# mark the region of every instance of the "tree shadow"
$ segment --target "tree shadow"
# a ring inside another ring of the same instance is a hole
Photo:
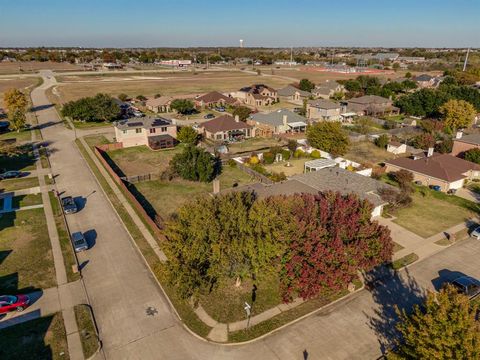
[[[32,128],[40,130],[56,125],[63,123],[63,121],[48,121],[48,122],[37,125]]]
[[[154,207],[153,206],[143,194],[138,190],[134,184],[128,182],[124,182],[128,189],[141,205],[152,220],[155,220],[158,214]]]
[[[400,272],[394,270],[387,266],[383,266],[373,270],[365,275],[366,287],[370,292],[373,299],[377,306],[374,310],[373,316],[364,312],[368,320],[369,327],[376,333],[382,355],[395,346],[395,340],[399,335],[396,329],[396,324],[398,320],[396,309],[403,310],[410,312],[414,304],[418,304],[423,302],[426,296],[425,290],[419,286],[415,279],[410,275],[408,269]]]
[[[51,104],[43,104],[45,105],[34,106],[30,108],[30,111],[33,112],[39,111],[51,108],[55,105]]]

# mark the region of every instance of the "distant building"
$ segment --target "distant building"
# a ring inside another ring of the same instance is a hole
[[[163,118],[152,118],[146,117],[144,118],[132,118],[125,120],[121,120],[114,123],[116,141],[122,144],[123,147],[129,147],[145,145],[154,150],[174,147],[176,142],[177,130],[176,125],[172,124],[171,120]]]
[[[311,92],[301,90],[291,85],[287,85],[287,86],[283,88],[278,90],[277,92],[280,99],[288,101],[301,102],[305,99],[311,98],[312,94]]]
[[[247,124],[255,127],[255,135],[262,137],[271,137],[279,134],[305,132],[307,126],[305,118],[289,110],[283,109],[266,113],[258,113],[251,115],[247,122]]]
[[[200,96],[195,99],[195,105],[202,108],[205,107],[209,107],[230,105],[234,105],[238,101],[233,98],[220,93],[217,91],[213,91],[206,94]]]
[[[393,101],[390,99],[375,95],[366,95],[360,97],[351,99],[346,102],[347,106],[347,112],[354,112],[361,116],[364,115],[369,115],[376,116],[390,114],[399,114],[399,108],[393,106]]]
[[[250,125],[242,121],[240,121],[238,116],[233,117],[229,115],[224,115],[211,120],[210,120],[199,125],[199,132],[207,139],[218,141],[237,141],[249,138],[255,136],[255,129]]]
[[[110,70],[118,69],[122,69],[123,67],[123,65],[119,63],[107,62],[109,63],[103,63],[102,65],[103,69]]]
[[[172,111],[170,107],[172,100],[173,102],[173,98],[169,96],[159,96],[161,97],[147,99],[146,104],[146,108],[151,111],[157,113],[164,113]]]
[[[261,84],[254,84],[254,85],[242,88],[235,94],[238,98],[242,99],[245,103],[245,104],[256,107],[257,106],[267,106],[272,104],[278,101],[278,94],[276,90],[268,86]]]
[[[324,99],[317,99],[315,100],[309,100],[307,103],[307,119],[311,120],[339,121],[342,120],[341,111],[341,105],[332,101]]]
[[[336,93],[342,93],[346,92],[344,86],[333,80],[329,80],[317,85],[312,91],[313,97],[320,98],[328,99]]]
[[[172,67],[188,67],[192,65],[192,61],[190,60],[163,60],[159,62],[160,65]]]

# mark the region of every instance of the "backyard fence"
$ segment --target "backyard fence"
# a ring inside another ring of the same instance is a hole
[[[147,174],[139,175],[129,176],[120,177],[120,179],[126,182],[131,183],[136,183],[146,181],[156,180],[160,178],[161,177],[157,174],[151,173]]]
[[[123,148],[123,143],[119,142],[115,142],[117,143],[112,143],[97,145],[96,147],[101,150],[104,151],[109,151]]]
[[[238,168],[240,169],[262,183],[268,184],[272,184],[275,182],[273,181],[264,175],[242,164],[238,163],[237,164]]]
[[[122,189],[124,194],[126,195],[137,212],[150,227],[153,231],[159,240],[164,240],[165,238],[160,229],[161,224],[163,224],[163,220],[160,215],[156,214],[155,221],[151,218],[137,199],[130,191],[123,181],[111,167],[104,157],[103,153],[106,151],[101,148],[96,146],[95,145],[94,150],[95,154],[105,168],[114,180],[119,186]]]

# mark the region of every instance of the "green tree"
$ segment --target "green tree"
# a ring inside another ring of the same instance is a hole
[[[436,144],[435,145],[434,147],[436,152],[443,153],[441,154],[446,154],[451,152],[453,147],[453,140],[449,138],[447,138],[442,141]]]
[[[384,134],[383,134],[376,138],[374,142],[377,147],[384,149],[386,149],[387,146],[389,142],[389,138],[388,135]]]
[[[235,108],[232,114],[234,115],[232,116],[239,116],[239,118],[242,122],[243,121],[247,120],[249,116],[252,111],[251,109],[245,106],[239,106]]]
[[[480,149],[478,148],[474,148],[469,150],[464,153],[464,159],[475,163],[480,164]]]
[[[440,107],[439,111],[443,116],[445,127],[454,130],[461,128],[468,128],[472,123],[476,115],[476,111],[473,105],[463,100],[457,100],[453,99],[448,101]]]
[[[185,126],[180,128],[177,134],[177,140],[183,143],[191,145],[196,145],[198,141],[199,135],[196,130],[189,126]]]
[[[315,84],[309,80],[307,79],[301,79],[299,83],[299,89],[303,91],[307,91],[310,92],[315,88]]]
[[[5,92],[4,97],[4,102],[5,106],[8,111],[8,118],[10,122],[10,127],[14,130],[20,131],[20,129],[24,127],[26,120],[26,114],[28,105],[28,101],[26,95],[18,89],[10,89]]]
[[[349,145],[349,139],[339,122],[321,122],[308,126],[306,134],[308,141],[311,146],[330,153],[334,155],[343,155],[348,151]]]
[[[218,159],[203,149],[198,148],[192,145],[188,145],[183,151],[184,152],[175,155],[170,162],[170,166],[174,172],[184,179],[194,181],[208,182],[212,181],[219,171],[218,164]]]
[[[178,113],[183,114],[188,114],[194,111],[195,109],[194,103],[192,101],[185,99],[176,99],[171,102],[171,103],[170,107],[178,112]]]
[[[396,327],[401,335],[396,339],[397,348],[388,359],[433,359],[440,360],[463,359],[467,360],[480,359],[480,328],[476,317],[478,306],[464,295],[459,293],[453,286],[447,286],[437,294],[429,292],[423,305],[415,305],[412,314],[407,314],[405,310],[397,311],[400,318]]]
[[[74,101],[67,102],[62,108],[61,112],[62,116],[68,117],[74,120],[79,121],[92,122],[111,121],[117,119],[120,114],[120,107],[111,96],[99,93],[93,97],[87,97]]]
[[[127,101],[129,98],[129,96],[127,94],[123,93],[122,93],[118,95],[118,99],[122,101],[123,102]]]

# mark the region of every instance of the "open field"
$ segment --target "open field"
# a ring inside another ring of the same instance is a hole
[[[375,164],[395,157],[395,155],[386,151],[386,150],[380,148],[371,142],[367,141],[361,142],[352,142],[349,150],[343,157],[350,160],[360,163],[371,163]]]
[[[423,188],[417,188],[415,192],[412,196],[413,201],[411,206],[397,211],[393,214],[396,218],[394,222],[419,235],[426,238],[438,233],[478,215],[480,208],[477,204],[456,196],[449,195],[422,187]]]
[[[3,95],[8,89],[15,88],[22,90],[27,88],[32,87],[38,83],[38,78],[32,77],[26,77],[22,78],[18,77],[16,78],[4,78],[0,79],[0,108],[4,108],[3,99]],[[0,63],[0,74],[1,72],[1,67],[2,63]]]
[[[0,358],[4,360],[13,359],[64,360],[68,360],[69,358],[66,335],[62,314],[58,313],[51,315],[33,320],[0,330]]]
[[[181,179],[175,179],[171,181],[165,181],[157,180],[137,183],[131,186],[131,190],[150,215],[160,214],[164,219],[173,213],[181,206],[190,200],[194,199],[197,195],[210,193],[214,190],[212,183],[193,182]],[[254,182],[254,179],[236,167],[224,166],[219,177],[221,190],[244,185]]]
[[[5,293],[30,292],[34,289],[48,288],[56,286],[54,265],[50,242],[46,226],[46,221],[43,209],[39,209],[27,210],[3,214],[0,220],[0,252],[3,256],[0,271],[0,293]]]
[[[193,95],[202,94],[210,91],[217,90],[221,92],[228,91],[234,91],[251,84],[261,82],[276,88],[282,87],[290,82],[286,80],[277,78],[264,78],[253,75],[235,72],[219,72],[217,73],[199,73],[198,75],[186,74],[177,74],[154,80],[132,80],[110,79],[103,79],[103,81],[93,80],[89,82],[75,82],[63,83],[56,87],[60,97],[59,102],[65,102],[101,92],[116,96],[121,93],[125,93],[130,96],[134,97],[139,95],[152,96],[158,93],[165,95],[180,95],[189,94]]]
[[[46,62],[30,61],[25,62],[0,62],[0,74],[8,74],[31,73],[35,73],[39,70],[43,70],[47,69],[59,71],[69,70],[71,71],[82,70],[79,66],[68,63]]]

